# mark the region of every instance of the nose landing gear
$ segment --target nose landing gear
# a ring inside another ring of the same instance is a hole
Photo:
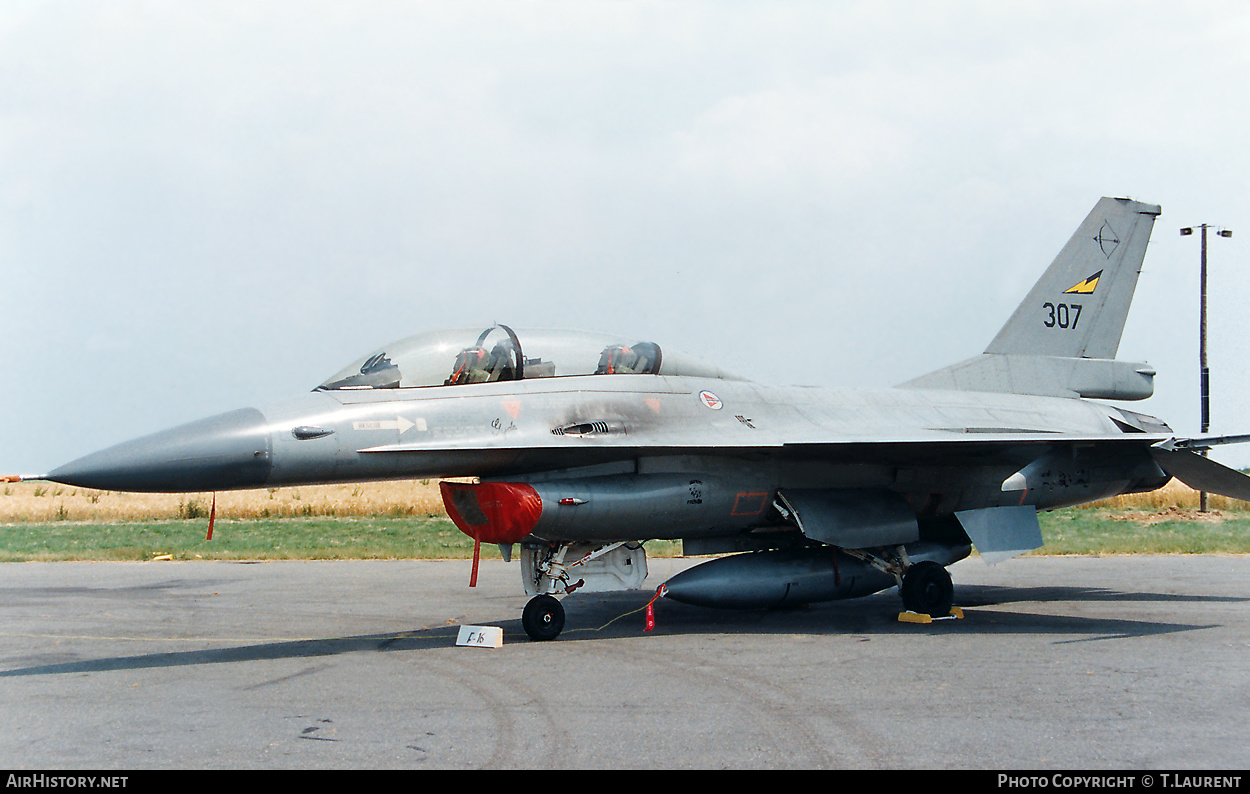
[[[587,592],[598,592],[640,589],[647,575],[646,555],[640,542],[614,542],[605,544],[553,542],[522,544],[521,555],[522,576],[526,593],[532,597],[525,607],[522,616],[522,625],[529,637],[540,642],[555,639],[565,626],[564,608],[555,596],[566,595],[583,588]]]

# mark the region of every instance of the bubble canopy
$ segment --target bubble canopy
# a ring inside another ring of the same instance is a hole
[[[709,366],[675,351],[663,350],[657,343],[588,332],[552,330],[515,330],[499,324],[487,327],[433,331],[398,340],[350,364],[316,388],[324,390],[419,388],[569,376],[643,374],[739,379],[716,367]]]

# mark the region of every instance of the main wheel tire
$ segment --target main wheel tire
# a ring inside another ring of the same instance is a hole
[[[555,639],[563,629],[565,622],[565,615],[563,607],[559,601],[550,595],[540,595],[531,599],[526,605],[523,611],[522,622],[523,627],[530,638],[537,641],[546,641]]]
[[[953,601],[953,585],[949,572],[942,566],[932,561],[924,561],[910,566],[904,575],[900,592],[905,608],[913,612],[929,615],[933,617],[944,617],[950,614]]]

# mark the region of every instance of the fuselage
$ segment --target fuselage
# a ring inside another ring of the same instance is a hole
[[[1039,458],[1039,443],[1071,438],[1143,441],[1168,430],[1159,422],[1088,400],[991,393],[904,389],[861,390],[771,386],[719,378],[629,374],[528,379],[520,381],[409,388],[317,390],[281,403],[237,411],[128,442],[67,464],[48,475],[56,481],[115,490],[186,492],[387,479],[457,477],[516,482],[603,482],[603,478],[632,477],[626,490],[661,510],[665,498],[706,507],[655,536],[686,536],[738,530],[762,520],[776,490],[788,488],[887,489],[903,495],[921,518],[986,507],[1027,504],[1048,508],[1161,485],[1167,481],[1140,446],[1091,454],[1074,446],[1067,469],[1049,474],[1046,487],[1004,492],[1003,481]],[[625,528],[601,527],[605,538],[625,534]],[[993,438],[993,455],[979,445]]]

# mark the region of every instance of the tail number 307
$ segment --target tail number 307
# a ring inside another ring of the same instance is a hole
[[[1042,323],[1049,328],[1057,327],[1067,329],[1075,329],[1079,320],[1082,308],[1081,304],[1056,304],[1047,302],[1042,305],[1046,316]]]

